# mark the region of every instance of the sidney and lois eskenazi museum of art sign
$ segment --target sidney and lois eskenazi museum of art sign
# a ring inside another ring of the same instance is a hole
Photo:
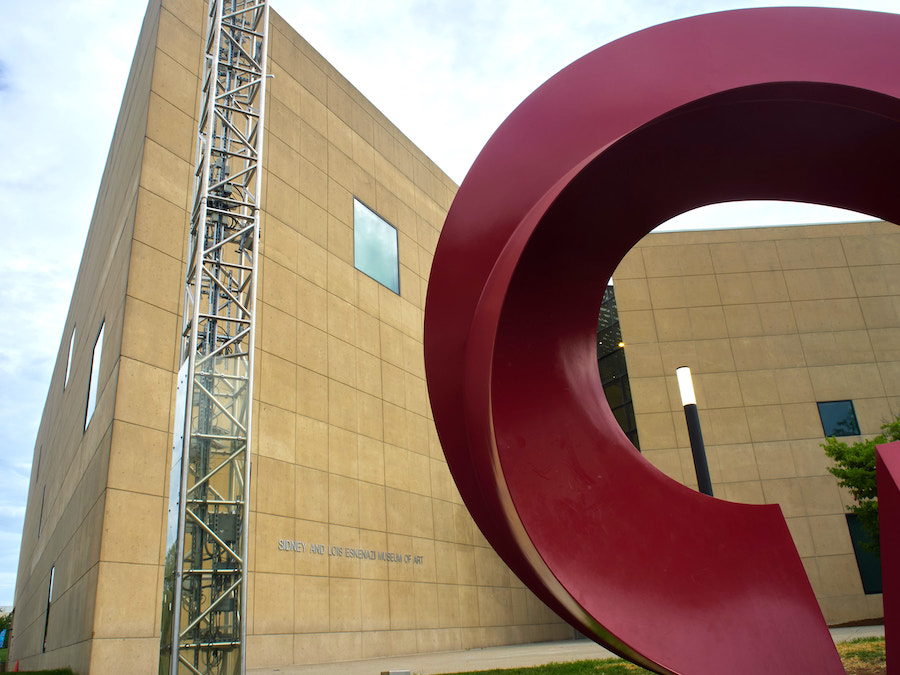
[[[424,564],[424,556],[407,554],[391,551],[383,551],[353,547],[337,546],[299,540],[279,539],[277,545],[278,550],[289,553],[324,556],[372,561],[420,565]]]

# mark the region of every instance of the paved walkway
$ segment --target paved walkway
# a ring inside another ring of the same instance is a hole
[[[358,661],[302,666],[284,666],[276,668],[247,670],[249,675],[272,675],[276,673],[287,675],[378,675],[386,671],[408,671],[420,675],[431,675],[469,671],[534,666],[554,662],[609,658],[615,656],[594,642],[584,639],[507,646],[373,659]],[[841,642],[860,637],[884,635],[884,626],[863,626],[848,628],[835,628],[830,631],[835,642]]]

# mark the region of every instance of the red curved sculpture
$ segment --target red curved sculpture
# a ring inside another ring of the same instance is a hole
[[[596,323],[603,290],[619,261],[642,236],[670,217],[705,204],[742,199],[795,200],[844,207],[898,222],[898,151],[900,147],[900,16],[847,10],[774,8],[704,15],[651,28],[597,49],[554,76],[519,106],[488,142],[464,181],[448,215],[434,258],[427,299],[425,327],[426,369],[435,420],[447,460],[466,504],[485,536],[521,580],[575,627],[627,658],[660,673],[839,673],[843,670],[779,508],[730,503],[700,495],[661,474],[630,445],[608,408],[596,367]]]

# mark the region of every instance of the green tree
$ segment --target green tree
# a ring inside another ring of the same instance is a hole
[[[863,545],[875,554],[880,554],[876,469],[876,446],[882,444],[900,440],[900,417],[881,426],[882,433],[873,439],[858,442],[850,445],[830,436],[822,446],[827,456],[834,460],[836,466],[828,468],[830,472],[839,479],[839,485],[848,489],[857,504],[850,507],[851,512],[855,513],[864,529],[872,538],[872,545]]]

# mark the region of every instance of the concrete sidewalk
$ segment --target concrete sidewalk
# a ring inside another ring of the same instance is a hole
[[[377,675],[383,672],[393,670],[408,671],[420,675],[427,675],[542,665],[547,663],[610,658],[616,656],[592,641],[581,639],[555,642],[547,642],[394,657],[324,664],[257,669],[248,669],[247,673],[251,675],[273,675],[277,673],[287,675]],[[830,629],[835,642],[842,642],[859,637],[884,636],[884,627],[880,625]]]

